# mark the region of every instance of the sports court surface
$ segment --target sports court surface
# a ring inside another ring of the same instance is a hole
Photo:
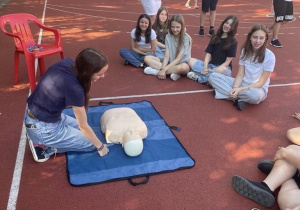
[[[188,152],[196,162],[195,166],[191,169],[184,170],[152,176],[147,184],[134,187],[125,180],[83,187],[72,187],[67,180],[65,155],[60,154],[44,163],[36,163],[33,159],[25,138],[23,126],[23,117],[29,92],[29,83],[23,54],[20,56],[19,83],[13,87],[13,64],[14,46],[12,38],[0,33],[0,64],[1,68],[0,87],[0,139],[1,157],[0,172],[0,209],[110,209],[147,210],[157,209],[161,210],[178,209],[225,209],[236,210],[257,208],[264,209],[255,203],[238,195],[231,186],[231,177],[236,174],[252,180],[262,180],[265,176],[255,166],[260,159],[272,159],[277,147],[290,144],[285,136],[287,129],[299,126],[300,122],[293,118],[292,113],[300,111],[299,102],[300,92],[300,23],[300,0],[294,0],[294,15],[297,20],[281,27],[279,38],[284,48],[279,49],[269,46],[276,56],[276,66],[271,78],[271,85],[267,99],[258,106],[251,106],[242,112],[235,109],[229,101],[215,100],[210,87],[192,81],[184,77],[175,82],[169,79],[162,81],[153,76],[144,75],[143,70],[128,66],[123,66],[123,61],[119,55],[119,48],[129,46],[129,32],[135,27],[137,18],[144,11],[138,0],[88,0],[84,1],[74,0],[11,0],[5,4],[0,0],[0,15],[11,13],[30,13],[36,16],[47,25],[61,30],[65,57],[75,58],[78,52],[87,47],[99,48],[106,53],[110,60],[109,70],[105,78],[93,84],[91,105],[96,105],[100,101],[110,101],[116,103],[123,103],[147,100],[151,102],[168,124],[180,127],[181,132],[174,132]],[[270,12],[271,0],[218,0],[216,28],[228,14],[236,14],[240,20],[237,38],[240,48],[245,39],[245,35],[253,25],[259,23],[270,25],[274,20],[265,16]],[[177,13],[184,14],[187,31],[193,38],[192,57],[203,59],[205,49],[209,41],[209,37],[198,37],[200,10],[184,8],[184,0],[163,0],[163,4],[169,9],[169,17]],[[59,60],[59,54],[44,59],[47,67]],[[239,59],[233,59],[233,77],[237,72]],[[279,209],[276,203],[271,209]]]

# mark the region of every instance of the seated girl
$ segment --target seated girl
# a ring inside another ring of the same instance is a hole
[[[166,36],[165,45],[166,47],[165,56],[162,63],[159,58],[152,56],[146,56],[145,61],[149,66],[144,69],[144,74],[156,75],[160,79],[166,79],[166,75],[170,75],[170,77],[174,82],[182,76],[180,75],[185,75],[189,70],[188,60],[191,58],[191,46],[192,42],[190,37],[185,31],[185,27],[184,20],[182,15],[175,15],[170,19],[171,28],[170,32]]]
[[[190,59],[188,63],[192,71],[187,74],[187,77],[192,80],[197,81],[200,83],[207,83],[209,77],[213,72],[217,72],[223,74],[227,76],[231,76],[232,63],[232,59],[236,56],[236,51],[238,42],[234,37],[237,31],[239,21],[237,17],[233,15],[230,15],[222,22],[216,34],[212,38],[210,42],[205,51],[206,53],[205,57],[203,61],[193,58]]]
[[[165,52],[165,39],[168,32],[169,26],[168,12],[166,7],[162,6],[163,7],[160,7],[157,13],[155,21],[153,25],[153,29],[156,33],[157,37],[157,43],[155,56],[163,60]]]
[[[246,40],[242,46],[238,72],[235,79],[219,73],[215,72],[210,75],[209,80],[210,85],[215,89],[215,99],[224,99],[233,100],[235,105],[239,110],[243,110],[250,104],[257,104],[266,99],[270,80],[270,75],[273,71],[275,66],[275,55],[270,50],[266,48],[268,37],[268,35],[266,27],[262,25],[255,25],[250,31],[247,36]]]
[[[155,31],[151,28],[151,23],[150,18],[147,14],[142,14],[138,19],[136,27],[131,32],[130,49],[128,49],[124,48],[120,49],[120,56],[124,58],[125,59],[124,64],[124,65],[128,65],[128,63],[132,64],[133,66],[138,67],[144,68],[145,67],[144,60],[145,55],[149,54],[150,53],[154,53],[156,49],[156,35]]]

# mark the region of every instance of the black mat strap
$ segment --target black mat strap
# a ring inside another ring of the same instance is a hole
[[[115,103],[112,102],[100,101],[99,103],[100,107],[102,105],[111,105]]]
[[[144,184],[148,183],[150,176],[151,175],[146,175],[145,179],[139,182],[135,182],[131,179],[133,178],[128,179],[129,183],[133,185],[134,186],[141,185],[139,184]]]
[[[170,129],[175,130],[179,132],[179,131],[182,129],[176,126],[169,126]]]

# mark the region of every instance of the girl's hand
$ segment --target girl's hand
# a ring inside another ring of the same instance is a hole
[[[299,120],[300,120],[300,113],[294,113],[293,116],[294,117]]]
[[[159,79],[166,79],[166,75],[165,71],[160,70],[157,76]]]
[[[200,72],[202,75],[207,75],[205,74],[209,73],[210,69],[208,68],[204,68],[204,70]]]
[[[240,88],[234,88],[230,91],[229,96],[231,99],[236,99],[238,95],[241,91]]]
[[[287,151],[286,148],[282,147],[279,147],[279,148],[274,157],[274,161],[279,160],[283,160]]]
[[[215,72],[223,74],[226,72],[227,68],[226,66],[221,65],[219,66],[215,69]]]
[[[98,152],[98,153],[101,157],[106,155],[109,151],[109,150],[106,145],[107,144],[103,144],[103,148],[99,151]]]

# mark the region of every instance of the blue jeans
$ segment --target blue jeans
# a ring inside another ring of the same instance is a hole
[[[158,45],[156,48],[155,56],[159,58],[161,59],[159,60],[163,60],[165,53],[165,48],[160,48]]]
[[[139,54],[135,52],[132,50],[124,48],[121,48],[120,51],[120,56],[126,60],[131,64],[136,67],[140,67],[142,63],[143,64],[144,63],[144,59],[145,55]]]
[[[209,76],[213,73],[218,66],[219,65],[209,64],[208,63],[208,67],[210,70],[207,74],[203,75],[201,74],[201,71],[205,70],[204,69],[204,62],[200,60],[197,60],[191,69],[198,75],[198,82],[201,83],[207,83],[208,81]],[[228,66],[224,74],[225,75],[231,77],[231,68],[229,67]]]
[[[49,157],[55,153],[62,153],[70,151],[78,151],[87,152],[95,150],[96,148],[83,134],[79,129],[78,124],[76,119],[66,115],[62,113],[61,118],[58,122],[52,123],[48,123],[41,121],[37,119],[33,119],[28,116],[28,110],[26,110],[24,120],[26,127],[27,134],[34,144],[42,145],[46,148],[44,153],[45,157]]]

